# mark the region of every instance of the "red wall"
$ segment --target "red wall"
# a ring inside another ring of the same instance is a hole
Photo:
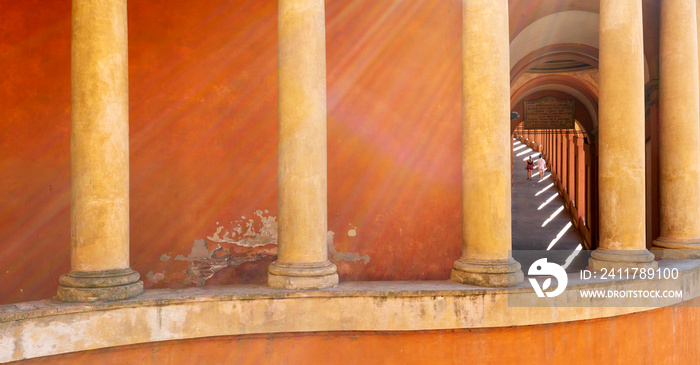
[[[0,23],[0,235],[1,239],[0,270],[0,303],[16,302],[49,297],[55,294],[58,276],[70,270],[70,170],[69,159],[70,137],[70,1],[29,0],[25,1],[0,0],[2,19]]]
[[[129,2],[131,233],[131,265],[141,273],[146,288],[188,286],[187,262],[175,258],[189,255],[194,240],[211,238],[220,226],[227,232],[253,218],[252,228],[261,231],[261,217],[276,216],[276,60],[276,0],[213,0],[204,2],[155,0]],[[383,280],[448,279],[452,263],[461,253],[460,60],[461,5],[460,1],[396,2],[359,1],[327,1],[328,149],[329,230],[334,232],[335,259],[352,259],[336,262],[341,280]],[[66,0],[0,0],[3,17],[0,29],[0,235],[3,239],[0,261],[0,304],[54,297],[60,275],[70,270],[70,2]],[[220,245],[234,255],[257,259],[219,272],[206,283],[265,283],[267,266],[276,258],[274,243],[252,249],[209,240],[209,251]],[[342,252],[362,257],[359,262]]]

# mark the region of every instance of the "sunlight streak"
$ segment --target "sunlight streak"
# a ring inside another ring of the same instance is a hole
[[[516,155],[516,157],[518,157],[522,155],[526,154],[534,150],[531,149],[533,148],[528,148],[528,149],[523,151]]]
[[[572,254],[567,258],[562,268],[566,269],[571,263],[576,256],[578,256],[578,253],[582,250],[582,246],[583,245],[579,244]]]
[[[560,194],[556,193],[553,195],[538,207],[538,210],[540,210],[546,206],[549,203],[557,197]]]
[[[535,196],[538,196],[553,186],[554,186],[554,183],[549,183],[551,184],[547,186],[541,190],[537,193],[536,192]]]
[[[525,160],[526,162],[527,158],[528,157],[532,158],[537,156],[541,153],[538,152],[536,153],[526,157],[526,158],[523,159],[524,162]]]
[[[514,152],[517,151],[526,147],[525,145],[521,145],[519,146],[514,148],[513,150]]]
[[[564,208],[563,204],[562,206],[553,213],[548,219],[544,221],[541,227],[544,227],[558,215]]]
[[[546,250],[550,250],[568,230],[572,225],[571,221],[570,223],[569,221],[567,224],[557,235],[550,243]]]

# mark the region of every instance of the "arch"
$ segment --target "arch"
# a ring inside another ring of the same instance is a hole
[[[540,98],[547,95],[572,97],[576,100],[576,118],[584,132],[589,136],[591,132],[597,128],[598,98],[597,91],[593,90],[590,86],[577,78],[565,75],[544,75],[528,81],[512,93],[511,100],[511,108],[522,116],[522,101]],[[511,121],[511,132],[514,131],[516,126],[522,121],[522,117]]]
[[[548,15],[533,22],[520,32],[510,43],[510,60],[511,68],[533,51],[555,44],[577,44],[587,46],[595,49],[599,48],[598,38],[599,16],[597,13],[584,11],[565,11]]]
[[[589,46],[577,44],[563,43],[565,44],[554,44],[536,50],[530,53],[511,67],[511,86],[523,74],[538,64],[550,61],[572,60],[586,63],[598,69],[598,49]]]
[[[569,59],[587,63],[597,68],[598,64],[599,32],[599,13],[584,11],[563,11],[546,16],[533,22],[523,29],[510,43],[511,82],[516,81],[517,77],[531,68],[534,64],[548,61]],[[650,80],[650,73],[646,53],[644,59],[644,71],[645,83]]]

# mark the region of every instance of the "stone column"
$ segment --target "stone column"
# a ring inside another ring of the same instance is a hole
[[[565,185],[565,180],[564,176],[565,172],[565,166],[564,162],[565,158],[564,151],[564,139],[565,137],[563,133],[558,133],[558,147],[557,145],[558,152],[558,178],[559,176],[560,187],[563,191],[565,188],[564,183]]]
[[[572,201],[575,205],[576,197],[576,185],[575,181],[576,171],[576,162],[575,158],[576,154],[574,147],[574,142],[575,134],[571,133],[567,135],[567,188],[569,200],[569,206]]]
[[[577,218],[586,216],[585,211],[585,160],[584,162],[585,154],[583,147],[584,143],[583,137],[578,137],[574,139],[574,144],[576,152],[576,204],[578,211],[578,216]]]
[[[543,157],[547,158],[548,155],[547,144],[546,145],[547,139],[546,130],[542,130],[541,143],[542,147],[542,151]]]
[[[659,151],[660,219],[660,237],[653,241],[653,245],[662,249],[661,253],[666,256],[674,256],[688,252],[670,252],[664,249],[694,250],[696,256],[700,247],[700,137],[698,71],[698,52],[695,0],[666,0],[661,2],[660,73],[659,105],[660,111],[659,135],[660,139]]]
[[[324,2],[315,0],[278,0],[278,259],[269,266],[268,285],[274,288],[297,289],[317,289],[335,286],[339,283],[335,265],[329,261],[326,242],[327,224],[327,169],[325,17]]]
[[[550,129],[549,133],[549,143],[550,151],[549,166],[550,172],[551,174],[555,170],[555,166],[554,163],[556,159],[556,151],[554,141],[555,141],[555,137],[554,130]],[[552,183],[553,181],[554,183],[554,175],[552,175]]]
[[[552,131],[551,129],[547,131],[547,161],[549,164],[549,169],[551,174],[553,168],[552,161],[554,161],[554,149],[552,146],[552,139],[554,135],[553,136]]]
[[[463,247],[461,258],[454,263],[451,279],[459,283],[496,287],[514,286],[523,281],[524,277],[519,264],[511,256],[511,203],[509,133],[508,123],[510,111],[508,9],[507,0],[464,0],[463,7],[462,61],[463,65],[462,113],[463,175]],[[479,174],[468,173],[474,161],[480,161],[483,169]]]
[[[550,152],[548,143],[549,139],[549,135],[547,130],[544,130],[543,141],[543,148],[544,152],[543,154],[546,160],[549,161],[550,159]]]
[[[71,271],[61,277],[57,295],[61,301],[82,302],[117,300],[136,296],[143,292],[143,283],[139,280],[140,274],[129,267],[129,166],[128,69],[127,8],[126,0],[119,0],[99,2],[72,0],[71,53]]]
[[[557,153],[558,151],[557,160],[557,167],[559,186],[563,192],[564,188],[564,181],[563,177],[564,173],[563,167],[564,169],[563,159],[564,161],[563,146],[563,139],[564,135],[560,132],[557,136]]]
[[[556,185],[557,178],[560,176],[559,163],[560,158],[559,157],[559,148],[558,139],[559,135],[555,130],[555,134],[553,136],[553,169],[552,167],[553,172],[553,176],[552,176],[554,184]]]
[[[568,142],[569,136],[568,131],[566,134],[562,134],[562,184],[563,192],[564,190],[568,196],[570,194],[569,179],[569,153]]]
[[[589,267],[594,270],[606,268],[657,267],[654,257],[646,248],[645,231],[645,156],[644,125],[645,119],[642,14],[641,0],[600,0],[600,42],[599,153],[599,248],[594,251],[589,261]]]

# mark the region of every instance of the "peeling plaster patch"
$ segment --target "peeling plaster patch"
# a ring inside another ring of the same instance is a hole
[[[147,278],[154,284],[155,284],[165,279],[165,274],[161,272],[153,274],[155,273],[153,271],[149,271],[146,275],[146,279]]]
[[[187,257],[181,254],[175,256],[174,261],[188,261],[188,268],[181,272],[186,274],[185,278],[178,276],[177,281],[182,280],[183,284],[190,284],[195,283],[200,287],[218,272],[229,267],[236,267],[245,262],[259,260],[277,255],[278,223],[275,216],[269,215],[269,210],[257,210],[249,219],[244,216],[225,225],[216,222],[216,231],[205,239],[198,239],[193,242],[190,252]],[[334,247],[333,240],[334,233],[329,231],[327,235],[327,242],[330,260],[334,262],[340,261],[369,263],[370,259],[369,255],[362,255],[358,253],[340,252]],[[164,273],[149,272],[147,276],[153,283],[172,280]],[[357,234],[357,227],[350,224],[348,235],[354,238]],[[161,261],[169,261],[172,256],[168,253],[161,256]]]
[[[357,227],[350,225],[352,227],[349,231],[348,229],[348,236],[353,237],[355,237],[357,234]]]
[[[259,219],[262,225],[259,232],[256,231],[256,219],[250,218],[244,224],[246,229],[244,234],[240,222],[229,230],[225,230],[225,226],[218,226],[216,232],[211,236],[206,238],[213,242],[237,244],[238,246],[255,247],[273,244],[277,244],[277,224],[276,217],[272,216],[264,216],[268,211],[257,210],[255,214]],[[242,219],[247,219],[243,215]]]
[[[216,221],[217,229],[213,234],[205,239],[198,239],[193,242],[191,250],[188,256],[179,255],[175,256],[174,261],[188,261],[187,277],[183,280],[184,284],[195,283],[199,286],[203,286],[205,282],[219,271],[231,266],[235,267],[247,261],[255,261],[277,254],[277,225],[276,216],[269,216],[269,210],[257,210],[251,218],[246,219],[246,216],[241,216],[241,220],[231,221],[228,228]],[[164,280],[166,275],[152,274],[153,280]],[[161,257],[161,261],[168,261],[172,257],[164,253]]]
[[[221,245],[210,252],[208,248],[209,244],[205,239],[199,239],[194,241],[189,255],[186,259],[180,255],[176,256],[176,260],[181,259],[189,262],[187,274],[189,275],[184,281],[185,284],[196,282],[198,286],[203,286],[206,280],[212,277],[215,273],[228,266],[228,258],[225,257],[217,258],[215,253],[222,250]]]
[[[356,262],[362,260],[365,265],[369,264],[370,259],[369,255],[362,255],[362,256],[358,253],[338,252],[333,243],[334,232],[330,231],[327,234],[327,243],[330,261],[333,262],[343,261],[350,262]]]
[[[204,239],[199,239],[194,241],[189,255],[185,260],[190,261],[197,259],[207,258],[212,257],[208,250],[208,242]]]

